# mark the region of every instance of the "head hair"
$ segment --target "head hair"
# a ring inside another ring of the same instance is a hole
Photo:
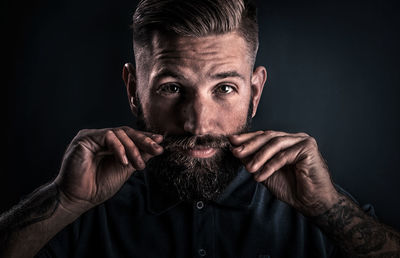
[[[248,46],[250,57],[254,65],[255,58],[258,48],[258,29],[255,4],[250,0],[141,0],[138,5],[133,17],[133,37],[135,52],[139,52],[139,48],[142,48],[151,46],[152,38],[155,32],[163,33],[169,35],[200,37],[212,35],[217,35],[232,32],[238,32],[245,40]]]

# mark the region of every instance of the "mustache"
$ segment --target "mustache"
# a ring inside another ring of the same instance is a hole
[[[180,150],[186,150],[191,149],[197,147],[214,148],[227,149],[231,149],[232,145],[229,140],[228,136],[222,135],[200,135],[202,136],[194,135],[168,135],[164,136],[164,140],[161,144],[165,150],[171,151]]]

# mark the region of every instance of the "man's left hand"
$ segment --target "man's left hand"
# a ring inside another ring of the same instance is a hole
[[[285,202],[292,206],[307,216],[315,216],[321,214],[331,207],[338,200],[338,194],[331,180],[327,166],[319,151],[315,139],[304,133],[288,134],[290,133],[271,131],[258,131],[237,135],[233,135],[229,137],[233,147],[232,154],[241,160],[249,172],[254,174],[256,181],[261,182],[280,200]]]

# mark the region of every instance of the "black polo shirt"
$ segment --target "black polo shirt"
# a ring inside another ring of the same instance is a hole
[[[147,173],[139,171],[134,174],[113,198],[87,212],[56,235],[39,253],[36,257],[60,257],[64,258],[81,257],[218,257],[255,257],[259,258],[292,257],[316,257],[321,258],[334,256],[335,248],[313,223],[286,204],[276,199],[263,185],[256,182],[249,173],[242,168],[237,176],[216,202],[182,202],[176,197],[172,197],[163,193]]]

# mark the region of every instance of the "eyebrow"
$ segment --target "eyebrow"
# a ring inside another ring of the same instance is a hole
[[[159,79],[167,77],[171,77],[180,80],[186,80],[186,77],[181,74],[180,74],[169,69],[163,68],[165,69],[161,69],[157,74],[154,79],[155,79],[155,81],[159,80]]]
[[[245,81],[245,80],[244,76],[235,71],[225,71],[227,72],[223,72],[214,74],[213,73],[210,77],[214,79],[223,79],[232,77],[236,77],[241,79],[241,80]]]
[[[178,80],[187,80],[187,78],[183,75],[172,70],[166,68],[162,68],[157,74],[154,79],[156,81],[166,77],[171,77]],[[240,74],[236,71],[232,70],[233,71],[228,71],[217,73],[210,75],[210,78],[215,79],[223,79],[235,77],[241,79],[242,81],[246,81],[245,80],[244,76]]]

